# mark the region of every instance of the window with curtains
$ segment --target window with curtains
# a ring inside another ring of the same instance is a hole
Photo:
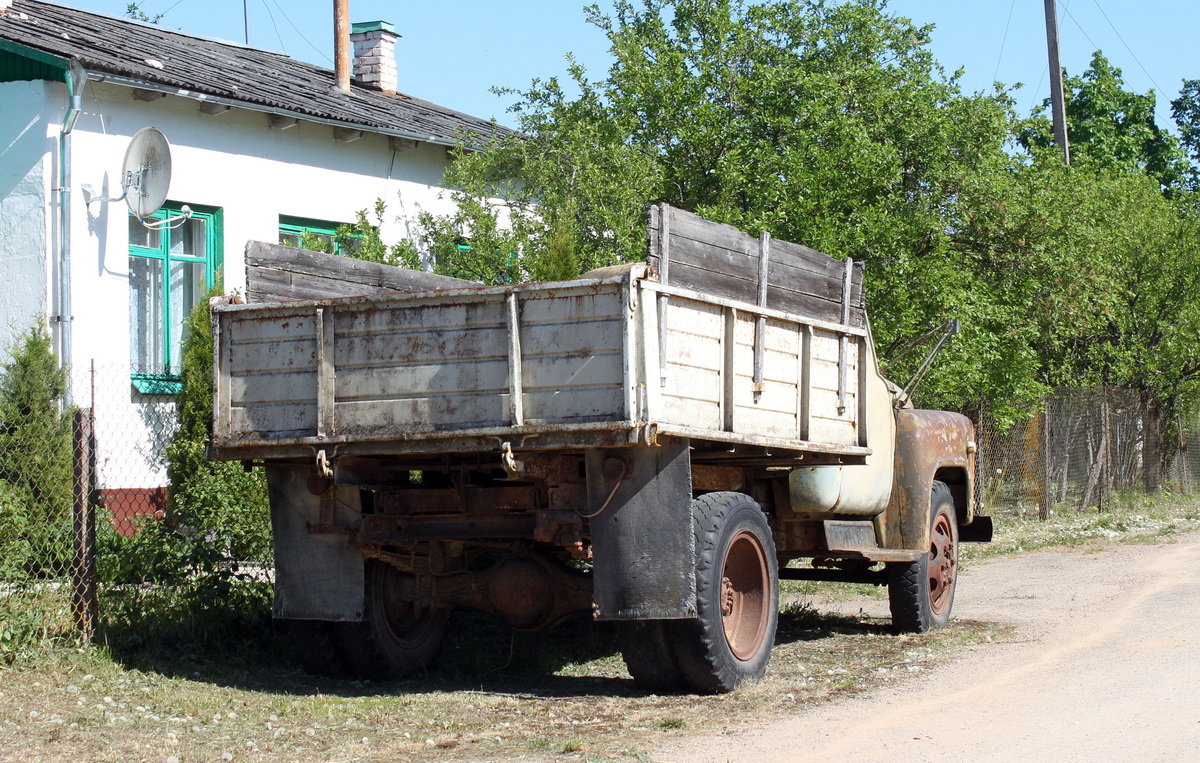
[[[181,352],[185,320],[194,306],[201,302],[215,282],[221,262],[221,224],[220,209],[192,206],[192,216],[177,227],[163,228],[147,228],[134,216],[129,216],[130,352],[131,376],[134,384],[141,392],[149,394],[173,394],[180,390]],[[163,220],[181,214],[181,205],[169,203],[150,220]]]

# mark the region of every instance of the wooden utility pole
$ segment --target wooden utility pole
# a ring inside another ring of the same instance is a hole
[[[1057,16],[1056,11],[1056,0],[1044,0],[1051,92],[1053,127],[1055,142],[1062,150],[1064,163],[1070,166],[1070,153],[1067,132],[1062,74],[1062,69],[1059,56]]]

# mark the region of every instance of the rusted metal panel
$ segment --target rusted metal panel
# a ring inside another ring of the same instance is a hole
[[[966,486],[961,500],[967,505],[956,505],[960,525],[967,525],[974,519],[975,432],[973,423],[965,416],[952,412],[903,409],[896,411],[897,425],[892,498],[880,520],[880,534],[888,548],[928,550],[931,494],[934,477]]]
[[[588,479],[588,511],[595,559],[594,578],[596,617],[600,619],[665,619],[694,617],[696,613],[693,529],[691,511],[691,480],[687,441],[666,440],[659,447],[616,450],[589,450],[585,456]]]
[[[842,555],[847,553],[857,555],[872,561],[891,562],[906,562],[915,561],[918,554],[914,551],[895,550],[882,548],[878,545],[874,524],[869,520],[825,520],[823,524],[826,550]]]

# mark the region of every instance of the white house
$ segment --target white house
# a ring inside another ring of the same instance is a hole
[[[60,358],[70,370],[73,403],[95,408],[100,489],[117,515],[152,510],[163,501],[165,481],[155,427],[178,387],[180,320],[211,285],[220,283],[227,292],[244,287],[243,249],[247,240],[286,241],[306,231],[325,234],[383,198],[388,206],[382,237],[395,241],[418,210],[447,211],[439,184],[457,146],[482,145],[506,131],[503,127],[398,93],[393,27],[385,21],[354,25],[354,78],[339,88],[338,73],[271,52],[36,0],[0,0],[0,284],[0,343],[6,344],[40,317],[48,322]],[[177,216],[186,204],[193,216],[175,228],[152,230],[130,214],[124,202],[95,199],[120,196],[122,160],[132,135],[152,125],[170,140],[173,170],[167,204],[157,217]]]

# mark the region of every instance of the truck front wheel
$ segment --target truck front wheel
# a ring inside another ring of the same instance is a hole
[[[774,640],[778,617],[778,565],[770,527],[757,502],[742,493],[714,492],[695,499],[692,503],[696,551],[697,618],[669,622],[679,668],[690,687],[706,693],[728,693],[744,680],[760,678],[765,672]]]
[[[958,534],[955,508],[949,488],[945,483],[934,481],[931,496],[930,547],[915,563],[887,563],[889,600],[894,627],[899,631],[921,633],[933,628],[944,628],[949,622],[956,587]]]
[[[341,654],[350,669],[362,677],[374,680],[398,679],[426,667],[437,654],[445,633],[449,609],[439,607],[422,607],[406,595],[411,591],[412,577],[378,560],[367,560],[365,568],[365,595],[363,621],[354,623],[338,623],[336,633]]]

